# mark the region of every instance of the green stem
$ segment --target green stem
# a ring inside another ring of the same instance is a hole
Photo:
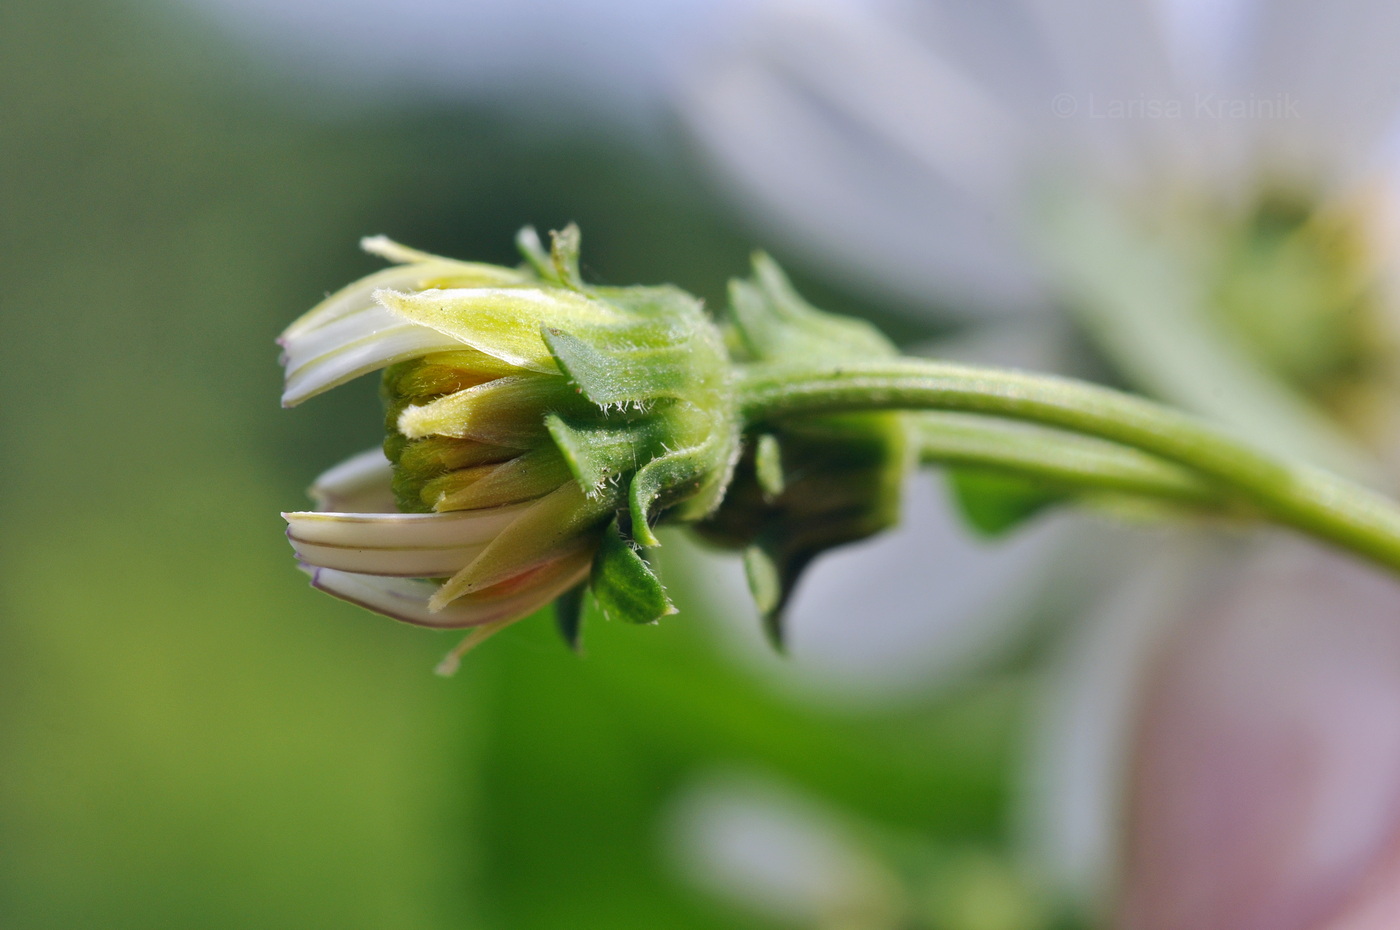
[[[1136,450],[1089,437],[962,413],[926,412],[911,418],[910,424],[922,463],[929,465],[987,469],[1034,480],[1074,493],[1110,493],[1149,498],[1213,510],[1225,509],[1230,499],[1218,486],[1201,479],[1193,471]]]
[[[1400,572],[1400,508],[1386,497],[1318,469],[1282,462],[1185,414],[1127,394],[1067,379],[913,359],[809,369],[757,365],[746,368],[736,386],[745,421],[755,424],[801,415],[883,409],[959,411],[1020,420],[1090,436],[1133,448],[1184,467],[1253,504],[1274,521],[1331,542]]]

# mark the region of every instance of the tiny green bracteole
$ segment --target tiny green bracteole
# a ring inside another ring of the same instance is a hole
[[[1127,394],[1063,378],[905,358],[869,323],[821,312],[800,298],[776,264],[760,254],[750,278],[732,282],[727,311],[713,319],[694,297],[674,287],[597,287],[581,281],[576,227],[554,234],[548,251],[530,228],[517,237],[525,262],[516,268],[447,260],[375,237],[363,246],[397,264],[333,294],[282,333],[288,407],[363,374],[382,370],[385,443],[326,472],[310,488],[318,510],[284,514],[297,557],[317,588],[391,617],[423,626],[473,630],[440,669],[449,672],[467,648],[553,601],[565,639],[577,647],[588,601],[606,618],[652,623],[676,610],[644,557],[660,524],[688,525],[711,542],[743,550],[751,586],[774,642],[781,643],[781,613],[803,571],[824,551],[886,530],[897,521],[905,478],[918,464],[944,466],[973,529],[1002,533],[1041,509],[1068,501],[1130,500],[1166,510],[1288,525],[1400,572],[1400,508],[1384,496],[1316,469],[1277,460],[1188,415]]]

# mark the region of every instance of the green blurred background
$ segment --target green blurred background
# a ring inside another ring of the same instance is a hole
[[[300,507],[309,477],[379,438],[372,378],[293,411],[281,411],[274,334],[326,292],[377,266],[353,246],[371,232],[451,255],[511,263],[515,228],[581,223],[589,275],[607,283],[674,281],[717,302],[750,248],[743,230],[714,206],[679,140],[644,148],[569,124],[448,105],[352,109],[302,88],[292,102],[273,92],[279,79],[172,9],[107,0],[11,0],[0,6],[0,253],[4,300],[0,593],[0,927],[680,928],[769,926],[686,885],[664,849],[667,808],[688,780],[717,766],[765,772],[870,824],[939,849],[998,849],[1007,831],[1009,751],[1025,693],[1015,676],[993,677],[894,712],[819,710],[781,695],[727,659],[710,618],[694,608],[656,629],[589,628],[587,658],[570,655],[542,616],[503,633],[449,681],[430,673],[453,639],[388,622],[310,591],[291,559],[277,512]],[[818,291],[827,305],[856,306],[836,291]]]

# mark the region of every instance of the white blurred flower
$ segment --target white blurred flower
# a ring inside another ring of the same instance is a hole
[[[1322,262],[1327,285],[1364,288],[1381,271],[1392,245],[1382,236],[1391,206],[1383,195],[1357,202],[1386,163],[1400,86],[1389,78],[1389,57],[1345,48],[1359,34],[1373,45],[1400,25],[1400,9],[1378,2],[1351,0],[1344,7],[1228,2],[1203,10],[1181,2],[1051,3],[1032,0],[920,4],[899,0],[764,2],[695,76],[683,108],[696,134],[770,230],[925,313],[933,305],[974,314],[1042,311],[1063,304],[1084,315],[1119,365],[1149,390],[1230,423],[1277,450],[1363,469],[1355,443],[1310,399],[1273,375],[1272,358],[1259,358],[1237,306],[1229,319],[1202,318],[1202,308],[1232,284],[1220,260],[1271,220],[1287,225],[1305,259]],[[1389,304],[1364,309],[1393,319]]]
[[[1400,604],[1400,582],[1391,576],[1296,540],[1268,540],[1236,567],[1236,578],[1180,606],[1137,703],[1116,920],[1129,930],[1225,930],[1282,927],[1375,930],[1400,926]]]
[[[854,818],[774,778],[754,772],[707,772],[683,787],[672,806],[665,839],[677,869],[689,883],[737,907],[786,926],[831,930],[891,930],[916,926],[955,930],[1043,930],[1053,924],[1053,912],[1041,890],[1005,858],[972,846],[944,846],[890,832],[873,823]]]
[[[674,74],[692,50],[702,46],[725,19],[728,0],[402,0],[391,4],[366,0],[185,0],[233,34],[304,76],[353,90],[359,102],[409,94],[492,102],[511,101],[532,110],[561,111],[580,106],[628,121],[654,119],[662,112]]]
[[[1400,82],[1393,77],[1400,8],[1386,0],[1345,0],[1327,5],[1296,0],[944,0],[771,0],[757,4],[695,73],[681,107],[695,134],[763,230],[918,312],[1027,319],[1062,307],[1073,312],[1118,369],[1139,388],[1212,417],[1266,448],[1388,484],[1398,438],[1400,167]],[[1299,645],[1342,617],[1346,627],[1398,620],[1400,608],[1299,596],[1279,622],[1287,643],[1256,678],[1284,690],[1316,660],[1325,679],[1283,702],[1266,702],[1260,689],[1234,691],[1234,712],[1184,696],[1223,682],[1234,662],[1251,675],[1242,639],[1202,639],[1196,622],[1171,654],[1180,680],[1147,685],[1143,671],[1164,659],[1160,641],[1196,611],[1267,634],[1256,606],[1281,576],[1260,570],[1225,579],[1217,601],[1196,601],[1182,560],[1213,559],[1227,576],[1245,555],[1215,552],[1200,538],[1156,556],[1067,643],[1046,716],[1055,721],[1032,763],[1046,861],[1079,890],[1103,893],[1115,870],[1119,798],[1133,811],[1126,925],[1149,927],[1321,927],[1300,911],[1281,922],[1290,881],[1301,901],[1348,893],[1356,910],[1384,900],[1375,877],[1389,854],[1346,824],[1370,819],[1400,831],[1400,811],[1351,786],[1368,763],[1400,780],[1400,760],[1388,752],[1389,670],[1367,662],[1348,633],[1326,653]],[[1236,819],[1209,790],[1215,765],[1232,766],[1231,747],[1185,755],[1151,749],[1217,729],[1244,736],[1236,713],[1267,734],[1295,719],[1304,732],[1336,731],[1317,748],[1316,778],[1280,766],[1256,768]],[[1329,798],[1325,816],[1288,819],[1277,862],[1225,863],[1224,856],[1257,856],[1258,821],[1311,798]],[[1145,694],[1183,703],[1158,712],[1179,728],[1164,735],[1133,716]],[[1322,578],[1339,569],[1315,549],[1291,555],[1296,572]],[[1171,823],[1183,817],[1218,829],[1171,846]],[[1313,882],[1325,863],[1306,852],[1318,842],[1352,864]],[[1355,666],[1359,677],[1352,697],[1337,698],[1331,671]],[[1152,778],[1165,779],[1184,811],[1153,806]],[[856,583],[835,555],[823,564],[826,584]],[[1263,886],[1282,895],[1262,909],[1240,903]],[[1214,905],[1162,905],[1186,894],[1215,895]],[[968,557],[963,548],[938,553],[945,565]],[[1128,758],[1139,760],[1133,787],[1123,780]],[[911,604],[904,621],[930,622]],[[793,629],[824,622],[798,614]]]
[[[688,786],[676,799],[667,827],[667,845],[680,872],[690,883],[733,904],[787,925],[850,930],[879,930],[899,926],[903,903],[897,881],[871,853],[843,815],[778,783],[756,775],[740,773],[714,773]]]

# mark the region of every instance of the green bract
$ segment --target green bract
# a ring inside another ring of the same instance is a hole
[[[744,548],[747,577],[772,641],[782,645],[782,611],[802,573],[818,555],[836,546],[866,538],[897,524],[904,481],[915,462],[904,415],[881,412],[798,417],[773,424],[747,444],[731,490],[722,505],[696,528],[719,544]],[[727,334],[734,357],[748,365],[772,369],[830,367],[899,357],[896,348],[869,323],[822,312],[803,301],[771,258],[757,254],[752,279],[731,281]]]

